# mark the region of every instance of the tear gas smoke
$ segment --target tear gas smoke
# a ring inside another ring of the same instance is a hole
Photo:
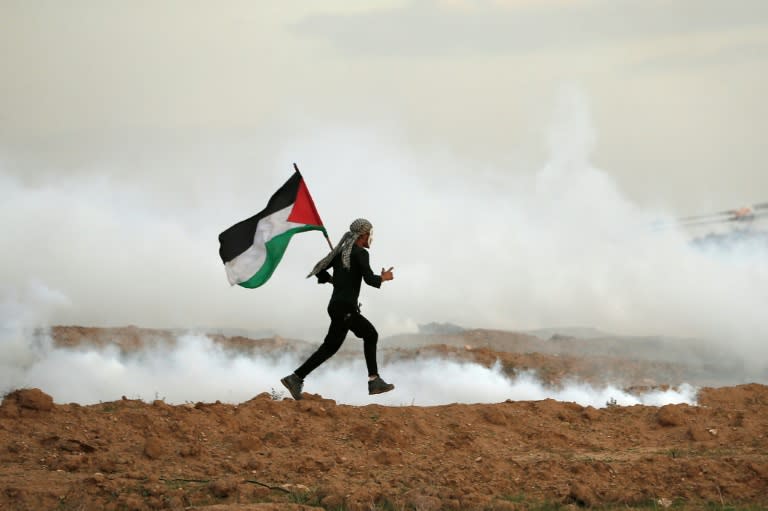
[[[0,158],[0,209],[5,247],[0,277],[5,294],[24,288],[31,279],[63,292],[72,305],[51,310],[46,323],[104,326],[133,324],[149,327],[272,329],[284,335],[320,342],[328,322],[324,309],[330,290],[303,277],[328,248],[320,234],[297,235],[268,285],[255,291],[228,287],[218,253],[217,235],[222,229],[262,209],[271,193],[291,174],[291,162],[297,160],[333,240],[338,239],[354,217],[365,216],[375,223],[377,238],[370,255],[374,268],[395,266],[395,280],[379,290],[363,289],[364,312],[378,328],[382,338],[433,321],[446,321],[470,327],[519,330],[566,325],[587,325],[626,335],[656,334],[701,339],[702,343],[723,346],[750,366],[765,366],[768,332],[768,252],[763,246],[750,253],[696,250],[683,230],[652,230],[653,223],[676,215],[631,203],[606,173],[589,162],[596,140],[586,99],[575,89],[562,96],[551,129],[549,158],[538,170],[478,168],[475,163],[458,161],[448,153],[415,153],[396,137],[384,132],[317,125],[312,137],[282,135],[282,144],[254,156],[243,140],[174,147],[145,158],[127,158],[134,145],[66,176],[48,172],[31,181],[16,158]]]
[[[280,397],[288,394],[278,381],[301,363],[295,353],[275,356],[235,354],[224,350],[205,335],[187,334],[179,337],[175,345],[156,346],[133,354],[123,354],[116,346],[100,349],[85,346],[78,349],[58,348],[51,345],[49,337],[41,336],[42,341],[33,351],[17,345],[15,353],[25,352],[27,362],[16,366],[11,359],[2,359],[3,388],[38,387],[51,394],[56,402],[90,404],[118,399],[122,396],[146,400],[162,399],[173,404],[202,401],[243,402],[264,391]],[[544,386],[531,372],[512,379],[505,376],[498,365],[490,368],[475,364],[437,358],[419,359],[393,362],[386,367],[387,378],[397,383],[396,392],[372,398],[367,395],[366,370],[362,361],[342,364],[333,359],[312,374],[306,385],[305,391],[319,394],[345,404],[362,405],[373,402],[386,405],[434,405],[456,403],[492,403],[507,400],[539,400],[549,398],[598,407],[606,406],[609,401],[621,405],[646,404],[655,406],[670,403],[695,403],[695,388],[685,385],[678,390],[661,391],[635,396],[614,387],[595,388],[575,382],[557,389]],[[9,347],[2,343],[4,353]]]

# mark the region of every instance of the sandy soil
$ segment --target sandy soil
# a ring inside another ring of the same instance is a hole
[[[592,408],[549,400],[545,401],[423,407],[346,406],[310,393],[300,402],[265,393],[239,404],[205,403],[175,405],[126,399],[86,406],[53,402],[43,389],[23,389],[6,394],[0,407],[0,510],[109,510],[206,509],[212,511],[287,509],[407,509],[411,510],[470,509],[577,509],[583,507],[610,509],[768,509],[768,386],[750,384],[701,390],[697,406],[681,405]],[[549,374],[589,373],[588,360],[438,346],[425,349],[450,350],[482,362],[497,358],[547,368],[559,361]],[[242,339],[220,339],[237,345]],[[58,342],[81,342],[72,337]]]

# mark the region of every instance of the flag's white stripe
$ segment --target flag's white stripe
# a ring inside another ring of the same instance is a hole
[[[300,223],[289,222],[288,218],[293,208],[293,203],[291,205],[268,216],[260,219],[255,233],[253,245],[244,252],[225,264],[227,276],[231,285],[235,285],[248,280],[258,272],[266,260],[266,249],[265,244],[274,237],[294,228],[304,225]]]

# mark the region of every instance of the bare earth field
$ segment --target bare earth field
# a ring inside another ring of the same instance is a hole
[[[552,400],[424,407],[347,406],[309,393],[299,402],[266,392],[240,404],[206,403],[171,404],[127,399],[90,405],[54,403],[44,389],[22,389],[6,394],[0,407],[0,510],[106,510],[203,509],[211,511],[289,509],[380,510],[647,509],[768,509],[768,387],[757,384],[702,388],[697,406],[681,405],[591,408]],[[597,365],[618,364],[628,376],[628,383],[676,384],[680,367],[615,356],[596,364],[593,357],[518,351],[511,339],[506,352],[497,346],[470,347],[503,334],[472,331],[443,344],[414,348],[401,347],[386,353],[386,357],[406,357],[424,349],[469,358],[487,366],[499,359],[509,373],[517,368],[538,369],[553,383],[575,373],[587,381]],[[52,332],[60,347],[114,339],[115,331],[61,327]],[[277,339],[257,341],[219,336],[234,349],[285,349],[287,341]],[[139,349],[147,332],[129,328],[118,332],[127,349]]]

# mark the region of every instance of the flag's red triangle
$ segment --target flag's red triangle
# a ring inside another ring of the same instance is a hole
[[[299,185],[295,202],[288,219],[291,222],[319,226],[323,226],[322,221],[316,209],[315,205],[302,177]]]

